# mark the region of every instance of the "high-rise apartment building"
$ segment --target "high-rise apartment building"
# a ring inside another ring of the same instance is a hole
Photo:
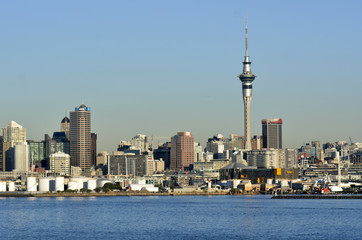
[[[251,63],[248,54],[248,35],[247,22],[246,25],[246,38],[245,42],[246,46],[246,51],[244,60],[243,65],[243,72],[239,77],[239,78],[242,83],[243,94],[244,108],[244,132],[246,140],[246,143],[244,148],[247,150],[251,150],[252,149],[251,142],[251,113],[250,115],[251,110],[252,88],[252,84],[255,79],[256,76],[251,72]]]
[[[283,123],[281,118],[277,118],[279,119],[263,119],[262,122],[262,130],[263,144],[263,148],[270,148],[281,149],[282,147],[282,123]]]
[[[191,132],[178,132],[175,136],[171,138],[171,150],[170,169],[173,170],[184,170],[190,166],[194,161],[194,137],[193,137]]]
[[[79,167],[84,171],[88,170],[92,167],[91,150],[91,115],[90,108],[83,104],[75,108],[75,111],[70,112],[70,147],[71,165],[74,166]]]
[[[24,128],[20,125],[18,124],[14,121],[10,121],[6,127],[2,129],[3,139],[3,154],[2,169],[6,171],[11,171],[13,170],[15,166],[14,157],[14,146],[18,143],[26,142],[26,128]]]

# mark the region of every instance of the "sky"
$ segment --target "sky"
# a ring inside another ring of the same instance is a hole
[[[67,1],[0,1],[0,77],[1,85],[0,126],[5,127],[12,119],[27,129],[27,139],[42,141],[45,135],[60,130],[60,122],[64,116],[82,103],[91,108],[92,129],[98,136],[98,151],[114,151],[121,140],[128,140],[137,134],[153,136],[155,145],[167,141],[179,131],[191,131],[198,142],[205,147],[207,139],[218,133],[243,135],[243,115],[242,86],[238,76],[242,71],[242,64],[245,53],[245,17],[248,16],[249,53],[252,63],[252,72],[257,76],[253,84],[253,96],[251,104],[251,135],[261,135],[261,118],[283,118],[283,147],[295,148],[313,140],[332,142],[351,139],[355,142],[361,142],[362,96],[361,92],[362,42],[362,1],[277,1],[205,0],[163,1],[159,0],[119,1],[114,0],[102,1],[85,0]]]

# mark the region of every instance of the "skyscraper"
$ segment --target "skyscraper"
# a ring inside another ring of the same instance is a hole
[[[14,147],[14,169],[15,171],[28,172],[29,170],[30,165],[29,162],[29,145],[26,143],[28,142],[20,142],[22,143],[17,143]]]
[[[158,159],[163,159],[164,163],[164,169],[170,169],[170,158],[171,146],[171,142],[167,142],[160,146],[158,148],[153,151],[154,157],[154,159],[160,160]]]
[[[252,84],[256,76],[251,72],[251,63],[248,54],[248,37],[247,20],[246,22],[246,41],[245,39],[246,52],[243,64],[243,72],[239,77],[239,78],[242,83],[243,94],[244,108],[244,132],[246,140],[245,149],[250,150],[251,150],[251,120],[250,113],[252,94]]]
[[[4,155],[3,150],[3,136],[0,136],[0,171],[5,171],[5,164],[2,163],[4,162],[3,155]]]
[[[92,166],[96,166],[97,164],[97,134],[95,133],[91,133],[91,152]]]
[[[70,148],[71,164],[72,166],[81,167],[83,171],[89,170],[92,165],[91,152],[91,115],[90,108],[83,104],[75,108],[75,111],[70,112]]]
[[[263,148],[270,148],[281,149],[282,147],[282,119],[280,118],[278,119],[263,119],[262,122],[262,130],[263,144]]]
[[[70,125],[70,121],[68,117],[64,117],[61,122],[60,132],[61,130],[61,132],[65,132],[66,136],[68,139],[68,141],[70,137],[69,136]]]
[[[194,161],[194,137],[193,137],[191,132],[178,132],[175,136],[171,138],[170,169],[173,170],[184,170],[190,166]]]
[[[2,129],[3,139],[3,160],[2,165],[3,163],[2,169],[6,171],[11,171],[13,170],[15,166],[14,157],[14,147],[17,143],[21,143],[26,142],[26,128],[24,128],[20,125],[18,124],[14,121],[10,121],[6,127]]]

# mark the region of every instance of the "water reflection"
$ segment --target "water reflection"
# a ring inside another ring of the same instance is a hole
[[[153,197],[76,197],[38,198],[34,197],[22,198],[0,198],[0,239],[95,239],[107,237],[107,239],[138,239],[142,236],[148,239],[237,239],[243,238],[248,239],[316,239],[321,236],[325,239],[336,239],[339,234],[343,234],[345,239],[359,239],[360,229],[360,214],[362,210],[362,201],[358,200],[328,200],[328,202],[307,200],[282,200],[276,201],[267,197],[239,196],[186,196],[178,197],[157,196]],[[308,223],[308,237],[306,233],[306,223]]]
[[[86,199],[83,197],[71,197],[69,198],[73,201],[82,201]]]

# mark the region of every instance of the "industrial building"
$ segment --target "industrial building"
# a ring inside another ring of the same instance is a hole
[[[265,183],[267,179],[297,179],[299,175],[299,170],[295,168],[289,169],[275,168],[277,169],[256,169],[236,168],[223,168],[219,170],[220,174],[220,180],[241,179],[250,179],[253,184],[258,183]]]
[[[148,174],[149,170],[148,158],[148,154],[144,155],[132,155],[128,154],[126,155],[110,155],[109,158],[108,173],[111,175],[137,176],[144,176]]]

